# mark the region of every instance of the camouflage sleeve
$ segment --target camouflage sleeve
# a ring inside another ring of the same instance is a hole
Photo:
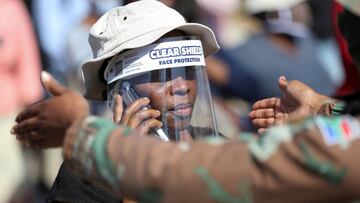
[[[123,127],[116,128],[109,124],[105,127],[104,120],[92,117],[87,119],[68,130],[67,139],[72,137],[74,141],[65,141],[65,147],[71,148],[70,153],[65,156],[74,171],[92,181],[106,186],[108,190],[114,192],[120,196],[125,195],[141,202],[223,202],[227,203],[238,202],[246,203],[253,202],[287,203],[292,202],[344,202],[360,198],[360,176],[358,172],[360,168],[360,163],[356,155],[360,153],[360,126],[358,120],[349,116],[329,118],[317,117],[270,129],[265,136],[260,137],[250,134],[244,134],[238,138],[230,141],[219,138],[211,138],[190,144],[182,143],[177,144],[161,142],[155,138],[139,135],[136,131],[132,132]],[[98,143],[97,139],[106,140],[102,145],[90,144],[89,150],[76,150],[76,144],[70,143],[81,143],[78,147],[87,143],[93,143],[85,139],[87,133],[94,135],[93,142]]]

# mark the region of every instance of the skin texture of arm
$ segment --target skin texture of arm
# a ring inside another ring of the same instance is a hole
[[[136,131],[132,131],[125,127],[111,126],[108,121],[94,117],[88,117],[69,128],[64,144],[65,157],[70,168],[87,179],[103,186],[120,197],[124,195],[143,202],[272,202],[276,203],[289,202],[346,202],[359,198],[359,189],[360,178],[357,174],[360,168],[360,163],[351,156],[360,152],[359,128],[359,120],[352,117],[338,117],[330,119],[321,117],[315,119],[311,118],[272,128],[264,136],[259,138],[250,134],[244,134],[236,140],[227,141],[222,139],[210,138],[206,140],[189,144],[164,143],[152,137],[146,137]],[[339,134],[337,139],[328,141],[332,134],[327,134],[324,129],[339,129],[348,122],[347,134]],[[75,143],[91,143],[89,148],[84,144],[78,149]],[[103,148],[96,147],[102,138],[103,142]],[[78,138],[81,133],[82,139]]]

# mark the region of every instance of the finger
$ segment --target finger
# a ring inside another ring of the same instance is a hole
[[[249,117],[252,119],[259,118],[270,118],[275,117],[275,112],[274,108],[268,108],[266,109],[260,109],[252,111],[249,113]]]
[[[42,149],[46,148],[45,141],[41,139],[39,140],[29,141],[27,145],[29,147],[33,149]]]
[[[281,100],[282,99],[278,98],[275,100],[275,104],[274,107],[276,111],[280,110]]]
[[[40,107],[39,103],[35,103],[37,104],[34,104],[28,107],[18,114],[16,118],[15,117],[15,121],[19,123],[20,122],[31,117],[37,116],[40,112]]]
[[[152,119],[148,119],[150,120],[147,120],[141,124],[141,126],[137,129],[143,134],[148,134],[150,133],[150,129],[153,128],[161,128],[162,126],[162,122],[158,121],[160,120]]]
[[[17,134],[16,137],[17,140],[21,142],[25,141],[26,139],[27,134]]]
[[[115,123],[119,123],[121,119],[123,111],[123,104],[122,97],[118,94],[116,94],[114,98],[115,104],[114,103],[113,116],[113,122]]]
[[[16,135],[16,139],[20,141],[24,141],[25,140],[30,142],[40,140],[44,138],[38,133],[36,132],[38,131],[30,131],[32,132],[23,133],[25,134],[20,134]]]
[[[138,99],[129,104],[124,112],[123,117],[122,115],[121,123],[124,124],[128,124],[129,120],[130,120],[131,116],[141,109],[145,107],[149,104],[150,100],[147,98],[141,98],[139,99]]]
[[[30,131],[32,132],[27,132],[22,134],[18,134],[16,135],[16,139],[20,141],[21,140],[37,140],[41,138],[39,134],[37,133],[35,132],[37,131]]]
[[[274,108],[276,103],[279,98],[273,97],[271,98],[265,99],[258,101],[255,103],[253,105],[252,109],[254,110],[259,109],[270,108]]]
[[[14,134],[24,134],[32,132],[30,131],[35,131],[41,128],[40,124],[41,125],[38,118],[34,117],[27,119],[19,123],[12,128],[11,132]]]
[[[265,132],[266,128],[260,128],[257,130],[258,134],[263,135]]]
[[[37,141],[39,140],[43,140],[43,137],[38,133],[36,132],[38,131],[32,131],[27,135],[26,139],[27,139],[31,142]]]
[[[275,121],[274,125],[280,125],[284,123],[284,119],[275,119]]]
[[[288,84],[288,82],[285,76],[280,76],[278,80],[278,85],[279,87],[282,91],[284,94],[287,90]]]
[[[25,139],[26,140],[20,140],[20,143],[26,147],[29,147],[30,145],[29,141]]]
[[[58,95],[59,95],[66,91],[66,87],[65,87],[62,85],[54,78],[47,72],[46,71],[42,71],[41,74],[41,80],[43,85],[48,92],[55,96]]]
[[[251,111],[248,113],[248,117],[251,119],[254,119],[255,117],[255,111]]]
[[[286,114],[282,112],[277,112],[275,115],[276,122],[277,121],[285,120],[286,118]]]
[[[256,126],[262,128],[266,128],[275,124],[275,119],[273,118],[268,118],[264,119],[260,118],[261,119],[256,119],[252,120],[252,123]]]
[[[127,125],[132,128],[136,128],[137,127],[146,120],[153,118],[156,118],[160,116],[160,111],[152,109],[143,109],[134,114],[133,115],[130,119]]]

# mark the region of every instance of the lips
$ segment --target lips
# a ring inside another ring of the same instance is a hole
[[[176,105],[171,111],[177,116],[182,117],[187,117],[191,116],[191,114],[193,109],[191,104],[180,104]]]

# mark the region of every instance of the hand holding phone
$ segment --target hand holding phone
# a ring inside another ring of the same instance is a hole
[[[121,95],[124,102],[126,106],[130,105],[130,103],[140,98],[135,91],[131,86],[132,85],[128,82],[126,81],[122,83],[121,92],[122,95]],[[163,141],[169,141],[169,139],[161,128],[155,127],[153,127],[152,130],[155,134],[159,136]],[[149,109],[149,107],[144,107],[141,109]]]

